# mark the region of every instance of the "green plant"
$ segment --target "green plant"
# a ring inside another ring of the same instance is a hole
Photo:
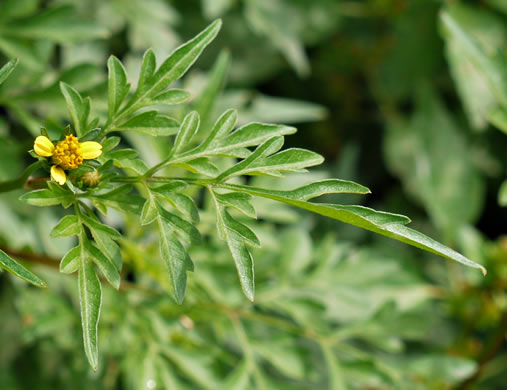
[[[250,247],[260,246],[260,241],[243,217],[256,218],[256,210],[252,203],[252,197],[266,198],[322,215],[381,234],[486,272],[484,268],[449,248],[406,226],[410,221],[407,217],[373,210],[365,207],[313,202],[308,200],[327,194],[368,194],[369,189],[349,181],[330,179],[312,182],[290,190],[277,190],[249,185],[243,176],[264,176],[281,177],[285,172],[304,173],[307,167],[321,164],[324,158],[313,152],[295,148],[281,150],[285,136],[295,132],[296,128],[280,125],[251,123],[235,129],[238,114],[233,110],[225,111],[212,126],[200,126],[199,112],[192,111],[185,115],[181,122],[154,109],[158,105],[183,103],[190,95],[183,90],[167,88],[184,74],[219,31],[221,23],[218,19],[193,39],[178,48],[157,68],[154,52],[149,50],[145,53],[136,90],[131,94],[126,72],[121,62],[113,55],[108,61],[108,112],[91,111],[92,98],[81,95],[77,90],[63,82],[59,83],[73,123],[73,131],[80,142],[93,142],[102,144],[102,154],[95,159],[91,158],[68,172],[69,176],[64,185],[49,181],[47,187],[30,192],[20,197],[30,205],[73,207],[74,213],[65,215],[51,232],[52,237],[78,236],[78,243],[61,259],[60,270],[65,273],[78,272],[78,279],[85,352],[91,366],[96,370],[98,365],[97,329],[102,303],[102,287],[95,266],[113,288],[120,288],[122,264],[121,246],[130,246],[118,231],[104,223],[97,213],[107,216],[109,207],[139,216],[141,225],[156,223],[159,234],[160,257],[167,269],[170,290],[177,303],[183,303],[187,282],[187,272],[195,270],[188,249],[201,241],[201,234],[196,226],[201,219],[196,200],[203,201],[206,211],[215,208],[218,237],[225,241],[236,266],[243,292],[250,300],[254,300],[254,265]],[[174,136],[173,142],[160,145],[163,158],[150,167],[138,155],[137,150],[117,147],[124,140],[110,133],[124,134],[130,132],[159,136]],[[7,191],[21,185],[36,168],[49,169],[52,152],[43,155],[35,149],[33,155],[40,161],[27,168],[21,178],[0,184],[0,190]],[[1,251],[1,266],[35,285],[43,286],[41,280]],[[60,130],[56,127],[42,131],[43,142],[61,142],[72,129]],[[220,86],[221,82],[209,84],[197,107],[207,107],[206,100],[215,97]],[[0,80],[4,80],[16,65],[15,60],[2,67]],[[246,343],[240,324],[233,318],[238,337]],[[333,359],[324,346],[326,359]],[[248,360],[249,353],[250,347],[245,346]]]

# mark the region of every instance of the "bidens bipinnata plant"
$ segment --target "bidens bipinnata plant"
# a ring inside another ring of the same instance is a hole
[[[45,129],[35,140],[33,156],[40,160],[31,165],[17,182],[24,181],[35,169],[44,168],[49,174],[47,187],[23,194],[22,199],[32,205],[73,207],[73,212],[63,217],[50,233],[52,237],[78,236],[77,244],[61,259],[60,270],[65,273],[78,272],[78,279],[85,352],[92,367],[96,370],[98,362],[97,331],[102,298],[101,282],[96,269],[117,290],[121,282],[122,256],[120,247],[121,233],[104,223],[100,215],[106,215],[109,208],[138,216],[141,225],[155,224],[159,234],[160,256],[166,267],[172,295],[179,304],[184,300],[188,271],[193,271],[194,267],[187,251],[188,246],[201,241],[201,235],[196,226],[200,218],[200,212],[194,201],[201,192],[188,193],[187,186],[205,189],[206,197],[214,206],[219,237],[226,242],[238,273],[241,286],[248,299],[254,300],[254,264],[249,246],[261,246],[256,234],[237,217],[238,213],[250,218],[256,218],[256,210],[251,201],[253,197],[262,197],[303,209],[369,230],[485,271],[483,267],[430,238],[406,226],[410,221],[407,217],[358,206],[309,202],[315,198],[327,194],[368,194],[370,190],[353,182],[336,179],[323,180],[292,189],[280,190],[252,187],[240,179],[247,175],[281,176],[287,172],[305,172],[308,167],[321,164],[324,158],[313,152],[299,148],[282,149],[285,135],[294,134],[296,128],[274,124],[252,123],[236,128],[237,112],[231,109],[224,112],[212,126],[200,125],[200,114],[194,110],[186,114],[181,122],[160,113],[153,106],[179,104],[187,100],[189,93],[179,89],[168,89],[170,84],[181,78],[219,31],[221,23],[218,19],[193,39],[179,47],[157,68],[155,56],[151,49],[145,53],[136,90],[131,92],[124,66],[112,55],[108,62],[108,112],[93,118],[90,97],[83,98],[78,91],[64,83],[60,84],[73,124],[73,131],[69,127],[52,138]],[[174,137],[164,159],[150,167],[139,157],[135,149],[117,148],[123,139],[110,133],[134,132],[155,136]],[[40,287],[44,282],[3,253],[0,253],[1,266]],[[4,77],[16,64],[12,60],[2,70]]]

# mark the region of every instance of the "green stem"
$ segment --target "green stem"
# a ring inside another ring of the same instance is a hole
[[[44,161],[37,161],[27,167],[21,176],[15,179],[10,180],[2,182],[0,182],[0,192],[7,192],[22,188],[28,178],[32,173],[44,165]]]

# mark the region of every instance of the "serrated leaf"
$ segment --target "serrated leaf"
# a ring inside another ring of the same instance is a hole
[[[81,311],[83,338],[85,353],[89,363],[93,370],[96,371],[98,364],[98,325],[102,300],[102,288],[98,277],[90,261],[82,255],[79,272],[78,283]]]
[[[178,130],[170,156],[178,155],[181,151],[188,147],[188,145],[198,130],[200,121],[199,115],[196,111],[192,111],[186,115],[181,124]]]
[[[113,261],[109,257],[104,255],[103,253],[87,240],[85,239],[83,243],[86,252],[88,256],[98,267],[109,283],[116,289],[118,289],[120,284],[120,275],[118,270],[116,266]]]
[[[166,88],[174,81],[182,77],[199,56],[207,45],[214,39],[221,27],[221,20],[216,20],[194,38],[174,50],[154,74],[150,77],[142,77],[137,91],[128,105],[134,107],[150,97],[156,96]],[[146,66],[147,71],[145,71],[144,60],[141,74],[149,75],[152,67],[153,60],[149,60],[150,64]],[[148,51],[145,55],[145,60],[148,64],[147,56],[152,57],[152,53]]]
[[[185,90],[179,89],[170,89],[170,90],[163,92],[156,96],[152,100],[152,104],[167,104],[171,105],[184,103],[190,98],[191,94]]]
[[[109,119],[112,120],[128,93],[130,86],[127,82],[127,75],[123,64],[113,55],[109,57],[107,64],[108,68],[108,99]]]
[[[12,59],[5,64],[0,70],[0,85],[7,79],[13,70],[14,70],[18,63],[18,58],[14,58],[16,59]]]
[[[109,131],[128,131],[155,136],[169,136],[177,133],[179,124],[175,119],[164,115],[160,115],[157,111],[147,111],[134,117],[112,129]]]
[[[188,270],[193,270],[193,265],[185,249],[174,237],[173,230],[166,220],[160,216],[157,219],[160,231],[160,253],[169,274],[169,278],[172,290],[176,301],[180,304],[182,303],[185,295],[187,277],[185,272]]]
[[[64,95],[71,118],[74,124],[74,127],[77,137],[79,137],[84,134],[85,128],[85,124],[89,111],[89,107],[82,98],[80,94],[73,88],[64,82],[60,82],[60,88],[63,95]]]
[[[299,195],[301,188],[291,191],[278,191],[255,188],[237,185],[221,185],[220,187],[276,200],[297,207],[375,232],[436,254],[449,259],[454,260],[468,266],[479,269],[486,275],[486,271],[483,266],[472,261],[448,247],[420,233],[405,226],[403,226],[411,221],[407,217],[400,215],[376,211],[372,209],[360,206],[348,206],[318,203],[312,203],[299,200],[295,195]]]
[[[64,273],[69,274],[73,273],[79,270],[80,266],[81,257],[81,248],[82,247],[78,246],[71,249],[65,254],[60,263],[60,272]]]
[[[4,269],[14,275],[38,287],[47,287],[46,283],[30,271],[21,265],[13,259],[0,249],[0,267]]]
[[[51,230],[50,236],[54,238],[59,237],[64,237],[78,235],[81,230],[81,226],[78,217],[74,215],[68,215],[63,217],[55,227]]]
[[[27,202],[28,204],[41,207],[57,205],[66,201],[72,201],[72,197],[69,195],[56,194],[48,189],[38,190],[32,191],[21,196],[19,199]]]

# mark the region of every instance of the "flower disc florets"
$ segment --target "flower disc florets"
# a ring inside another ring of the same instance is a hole
[[[56,146],[52,156],[52,160],[54,164],[59,166],[65,170],[74,169],[83,163],[83,157],[80,152],[80,145],[78,139],[73,135],[67,135],[65,140],[59,142]]]

